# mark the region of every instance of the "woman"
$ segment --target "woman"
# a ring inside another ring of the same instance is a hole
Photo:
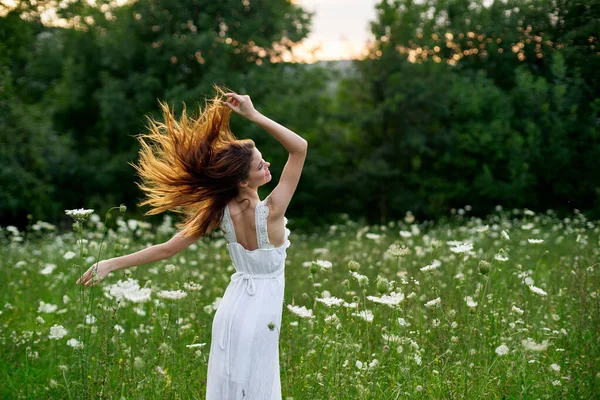
[[[145,182],[139,186],[149,197],[139,205],[152,205],[146,216],[171,210],[187,214],[180,232],[168,241],[131,254],[102,261],[92,266],[77,282],[89,287],[101,281],[111,272],[172,257],[215,228],[220,227],[228,242],[227,248],[236,269],[214,316],[208,367],[206,399],[281,399],[278,343],[283,303],[285,258],[289,243],[285,212],[298,185],[307,152],[307,141],[290,130],[266,117],[255,109],[250,98],[233,92],[226,93],[216,86],[218,93],[207,105],[198,119],[187,118],[184,109],[180,120],[176,122],[167,105],[161,102],[165,123],[159,123],[150,119],[149,135],[141,135],[140,166],[133,165]],[[277,186],[264,200],[260,200],[257,189],[272,179],[267,163],[251,139],[237,140],[229,129],[229,118],[232,110],[265,129],[288,150],[289,156]],[[144,137],[156,142],[159,150],[154,154]]]

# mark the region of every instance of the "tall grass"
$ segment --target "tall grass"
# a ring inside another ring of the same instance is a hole
[[[598,398],[600,377],[599,226],[576,211],[568,218],[559,219],[552,211],[538,215],[528,210],[499,210],[484,220],[472,217],[463,208],[451,218],[433,222],[416,222],[411,215],[385,226],[364,226],[348,220],[321,233],[305,235],[292,231],[286,266],[286,296],[280,338],[281,381],[284,399],[392,399],[407,398],[470,399],[531,398]],[[113,273],[96,286],[84,290],[74,282],[96,259],[122,255],[166,240],[176,232],[169,216],[157,227],[138,221],[116,217],[117,229],[108,229],[96,214],[71,233],[57,234],[53,226],[39,221],[21,233],[13,227],[1,229],[0,279],[3,289],[0,295],[0,398],[178,398],[204,399],[213,314],[234,270],[222,237],[204,238],[170,259]],[[150,289],[150,299],[135,302],[122,295],[128,290]],[[186,296],[177,300],[157,296],[162,291],[182,290]],[[307,311],[297,314],[295,306],[305,306]]]

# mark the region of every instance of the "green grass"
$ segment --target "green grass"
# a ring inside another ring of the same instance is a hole
[[[279,341],[283,398],[304,399],[511,399],[600,398],[600,365],[599,226],[578,213],[561,220],[551,212],[540,214],[517,210],[509,212],[500,211],[484,220],[461,215],[437,222],[400,221],[383,226],[363,226],[350,221],[313,235],[295,234],[292,220],[286,268],[285,304]],[[109,231],[96,215],[81,230],[59,235],[37,224],[24,233],[2,229],[0,316],[0,398],[46,399],[100,397],[118,399],[204,399],[214,304],[223,293],[234,271],[222,237],[204,238],[170,259],[113,273],[97,286],[86,289],[74,282],[96,259],[102,242],[100,259],[127,254],[168,239],[176,232],[169,217],[158,228],[117,218],[118,229]],[[138,304],[111,298],[104,293],[118,281],[131,278],[152,291],[151,300]],[[180,289],[189,294],[179,301],[158,298],[157,291]],[[368,299],[401,292],[399,304],[390,306]],[[287,308],[289,304],[308,307],[314,317],[302,319]],[[315,299],[327,296],[342,298],[345,304],[329,307]],[[51,326],[62,325],[68,333],[60,339],[49,339]],[[470,242],[474,249],[465,253],[453,253],[454,242]],[[394,244],[407,247],[407,254],[397,257],[387,250]],[[53,313],[38,312],[40,301],[58,306]],[[331,261],[332,267],[324,270],[314,263],[317,259]],[[80,350],[66,344],[72,337],[85,344]],[[537,351],[524,346],[528,337],[540,347]],[[359,315],[367,309],[374,315],[370,323]],[[500,355],[495,351],[504,343],[509,353]],[[543,290],[547,295],[535,294],[527,284]],[[189,290],[187,282],[203,286],[200,290]],[[426,302],[439,298],[439,304],[428,308]],[[442,263],[437,269],[421,271],[427,265],[436,265]],[[368,277],[368,284],[359,284],[360,274]],[[348,266],[361,265],[353,276]],[[70,260],[63,256],[71,250],[76,256]],[[193,343],[206,343],[204,347],[188,348]],[[527,239],[543,239],[543,243],[533,244]],[[175,265],[174,272],[165,272],[169,264]],[[94,315],[95,322],[86,321],[86,315]]]

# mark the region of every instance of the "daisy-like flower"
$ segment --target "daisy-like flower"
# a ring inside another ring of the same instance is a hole
[[[498,355],[499,356],[505,355],[509,353],[509,348],[503,343],[502,345],[498,346],[495,350],[495,351]]]
[[[392,292],[388,295],[384,295],[380,297],[372,296],[367,296],[367,299],[376,303],[388,305],[388,306],[392,307],[397,305],[404,300],[404,296],[405,297],[403,293],[398,293]]]
[[[532,285],[529,285],[529,289],[534,293],[541,296],[546,296],[547,294],[547,292],[546,292],[542,289]]]
[[[54,324],[50,329],[49,339],[60,339],[64,337],[67,333],[67,331],[62,325]]]
[[[473,248],[473,244],[469,243],[463,243],[449,249],[453,252],[456,253],[466,253],[472,250]]]
[[[92,209],[87,209],[79,208],[81,209],[65,210],[66,214],[70,216],[76,220],[85,220],[92,214],[94,210]]]
[[[532,244],[539,244],[544,242],[544,240],[542,239],[528,239],[528,242]]]
[[[439,297],[437,298],[432,300],[426,303],[425,302],[425,307],[430,308],[432,308],[440,304],[441,304],[441,298]]]
[[[288,304],[287,307],[292,313],[302,318],[310,319],[314,318],[312,310],[308,310],[305,306],[295,306]]]
[[[169,290],[164,290],[162,291],[157,293],[157,296],[161,298],[175,300],[183,298],[187,296],[187,293],[181,290],[167,291]]]
[[[333,264],[329,261],[317,259],[317,260],[312,263],[316,264],[321,270],[326,270],[331,269],[332,265]]]
[[[434,259],[432,263],[430,265],[426,265],[425,267],[420,268],[420,270],[424,272],[434,270],[440,267],[441,265],[441,261]]]
[[[325,305],[328,307],[335,306],[339,306],[343,304],[345,300],[335,297],[331,296],[329,297],[322,298],[318,298],[315,300]]]

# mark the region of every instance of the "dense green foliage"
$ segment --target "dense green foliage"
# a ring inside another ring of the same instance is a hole
[[[25,226],[29,217],[59,223],[64,209],[82,207],[104,210],[113,204],[126,203],[130,208],[141,199],[133,169],[128,163],[137,159],[138,143],[133,136],[144,130],[145,115],[154,115],[162,98],[181,111],[183,101],[191,109],[211,95],[213,81],[251,95],[259,111],[298,132],[310,142],[310,149],[303,176],[289,213],[309,221],[333,221],[338,212],[382,223],[412,210],[419,217],[434,218],[468,204],[481,216],[498,204],[542,210],[551,208],[560,212],[580,209],[595,218],[600,217],[600,94],[600,52],[597,35],[600,30],[600,1],[548,0],[494,2],[488,9],[475,0],[380,1],[372,28],[374,42],[367,60],[309,65],[281,62],[284,52],[307,35],[311,16],[288,0],[266,1],[155,0],[134,2],[114,9],[105,0],[92,7],[85,1],[70,3],[58,11],[73,27],[61,28],[42,25],[37,8],[45,2],[20,1],[18,7],[0,19],[0,225]],[[236,116],[231,123],[237,136],[253,138],[272,164],[273,186],[288,157],[284,149],[266,133]]]

